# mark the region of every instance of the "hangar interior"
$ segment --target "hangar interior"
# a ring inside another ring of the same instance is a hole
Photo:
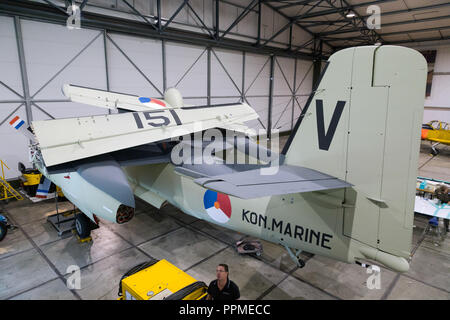
[[[423,123],[435,120],[450,122],[450,2],[443,0],[299,0],[295,1],[235,0],[81,0],[73,1],[51,0],[5,0],[0,2],[0,157],[10,167],[5,172],[6,181],[15,181],[20,176],[17,162],[30,166],[27,139],[11,130],[7,123],[17,114],[29,124],[33,121],[106,114],[108,110],[69,101],[62,92],[62,85],[68,83],[105,90],[161,98],[168,88],[177,87],[188,105],[208,105],[244,101],[256,110],[260,118],[247,123],[250,128],[267,130],[269,138],[274,131],[288,134],[294,127],[329,56],[338,50],[354,46],[379,44],[407,46],[420,51],[434,51],[431,64],[430,91],[425,100]],[[262,240],[264,251],[261,256],[239,256],[234,249],[235,242],[249,237],[183,214],[178,208],[168,205],[159,210],[137,198],[136,217],[124,226],[102,221],[102,227],[92,232],[92,242],[81,243],[70,233],[60,237],[46,219],[56,211],[53,199],[34,204],[27,199],[2,204],[2,210],[18,228],[9,232],[0,245],[0,299],[116,299],[120,277],[137,263],[153,258],[166,259],[197,279],[208,283],[213,280],[216,265],[225,261],[230,265],[230,278],[240,285],[242,299],[449,299],[450,281],[448,274],[450,263],[449,239],[445,236],[437,247],[432,237],[421,238],[428,221],[427,216],[415,215],[413,244],[420,242],[408,272],[403,274],[381,267],[381,289],[368,289],[365,283],[368,275],[365,269],[307,253],[301,253],[307,265],[299,269],[282,246]],[[439,145],[439,155],[429,156],[429,142],[423,141],[418,166],[418,176],[450,181],[450,146]],[[68,289],[66,284],[70,264],[81,267],[82,290]],[[67,9],[74,1],[81,9],[81,29],[69,29]],[[381,9],[381,29],[368,29],[365,24],[370,15],[369,5]],[[73,207],[67,201],[57,204],[61,210]],[[287,136],[282,136],[280,146],[285,143]]]

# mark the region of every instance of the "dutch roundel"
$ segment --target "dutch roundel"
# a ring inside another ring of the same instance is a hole
[[[231,203],[229,198],[227,195],[216,192],[215,191],[207,190],[204,195],[204,207],[209,216],[214,220],[220,223],[227,223],[231,216]]]
[[[138,99],[141,104],[147,105],[156,104],[163,107],[166,107],[166,104],[163,102],[157,99],[145,97],[139,97]]]

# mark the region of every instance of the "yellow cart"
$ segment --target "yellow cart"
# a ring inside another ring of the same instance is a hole
[[[138,265],[130,270],[122,277],[119,287],[119,296],[118,300],[202,300],[206,298],[208,286],[203,282],[198,281],[194,278],[164,259],[162,261],[154,260]]]

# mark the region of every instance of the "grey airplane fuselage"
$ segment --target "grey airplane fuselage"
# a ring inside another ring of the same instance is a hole
[[[146,190],[147,194],[142,192],[136,193],[140,198],[152,204],[155,195],[167,201],[189,215],[238,232],[292,248],[299,249],[347,262],[354,262],[355,255],[350,248],[356,244],[352,239],[342,234],[344,217],[344,210],[341,203],[344,196],[344,189],[326,191],[318,193],[310,192],[276,196],[270,196],[253,199],[241,199],[233,196],[221,195],[229,199],[231,205],[230,216],[226,221],[220,220],[209,214],[205,202],[205,196],[207,189],[195,183],[193,178],[176,173],[173,164],[148,165],[124,168],[132,189],[141,188]]]

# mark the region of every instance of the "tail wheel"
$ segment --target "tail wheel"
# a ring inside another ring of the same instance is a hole
[[[298,264],[299,268],[304,268],[305,266],[305,261],[301,259],[298,259]]]
[[[75,225],[77,234],[81,239],[86,238],[90,236],[91,230],[91,222],[89,218],[85,215],[83,214],[79,214],[76,216]]]
[[[7,225],[5,223],[1,222],[0,223],[0,241],[6,236],[7,232]]]

